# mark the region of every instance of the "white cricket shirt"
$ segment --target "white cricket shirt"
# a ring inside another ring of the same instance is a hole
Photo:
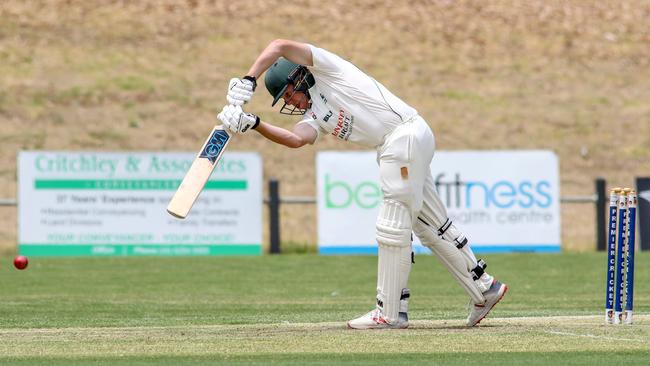
[[[383,144],[385,136],[392,132],[394,128],[416,115],[417,111],[387,90],[384,86],[363,72],[351,63],[326,50],[310,45],[314,65],[308,68],[315,80],[315,85],[309,89],[312,104],[299,123],[307,123],[317,130],[319,137],[324,133],[332,135],[339,139],[356,143],[370,147],[376,147]]]

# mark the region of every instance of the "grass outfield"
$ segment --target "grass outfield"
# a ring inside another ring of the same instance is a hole
[[[411,276],[411,329],[394,331],[354,331],[345,329],[345,321],[373,307],[376,257],[324,257],[309,255],[246,257],[120,258],[32,258],[28,270],[18,271],[11,266],[11,257],[0,257],[0,281],[3,295],[0,305],[0,364],[25,365],[158,365],[225,364],[246,365],[305,364],[330,365],[334,364],[483,365],[565,365],[646,364],[650,354],[650,322],[648,253],[637,256],[635,326],[603,326],[604,280],[604,254],[539,255],[519,254],[486,256],[490,270],[510,285],[511,290],[479,328],[464,328],[466,297],[433,257],[418,256]]]

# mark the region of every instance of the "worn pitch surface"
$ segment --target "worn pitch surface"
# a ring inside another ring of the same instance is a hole
[[[346,329],[345,321],[368,310],[372,307],[376,266],[376,257],[324,257],[308,255],[214,258],[32,258],[26,271],[11,269],[11,257],[0,257],[0,278],[4,295],[0,307],[0,364],[95,365],[195,364],[212,363],[245,364],[365,364],[383,362],[394,364],[532,364],[605,364],[613,361],[641,365],[650,355],[650,313],[648,292],[647,255],[641,252],[637,259],[635,324],[631,326],[604,326],[603,321],[605,255],[599,254],[546,255],[522,254],[486,256],[490,270],[511,287],[507,296],[477,328],[464,328],[466,296],[433,257],[417,256],[411,279],[411,327],[403,331],[355,331]]]

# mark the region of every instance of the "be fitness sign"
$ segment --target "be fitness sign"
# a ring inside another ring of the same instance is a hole
[[[449,217],[468,237],[475,252],[559,252],[561,247],[558,160],[554,153],[547,151],[470,151],[448,152],[436,152],[431,167],[432,176],[441,199],[447,208]],[[322,152],[317,155],[318,215],[318,238],[319,252],[323,254],[351,254],[376,253],[375,224],[379,208],[383,201],[375,152]],[[415,237],[414,248],[415,252],[428,252]]]
[[[18,188],[19,210],[19,250],[21,254],[34,256],[135,255],[259,255],[262,251],[261,215],[262,209],[262,170],[261,159],[257,154],[232,152],[225,155],[216,168],[187,218],[183,220],[174,218],[166,212],[166,207],[196,155],[192,153],[140,153],[32,151],[20,153],[18,158],[19,176]]]

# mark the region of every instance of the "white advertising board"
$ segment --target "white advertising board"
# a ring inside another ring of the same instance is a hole
[[[441,199],[448,209],[448,216],[466,234],[475,252],[559,252],[561,247],[559,193],[559,172],[557,156],[551,151],[477,151],[437,152],[431,164],[432,175]],[[383,199],[379,183],[379,172],[376,160],[376,152],[320,152],[317,156],[318,223],[318,238],[319,252],[323,254],[353,254],[376,253],[375,224],[378,211]],[[414,248],[415,252],[428,252],[415,237]]]
[[[183,220],[174,218],[166,212],[166,206],[195,157],[195,153],[125,152],[86,152],[29,151],[20,153],[18,158],[19,250],[21,254],[39,256],[126,255],[238,255],[261,254],[262,166],[260,157],[256,153],[227,152],[216,168],[187,218]]]

